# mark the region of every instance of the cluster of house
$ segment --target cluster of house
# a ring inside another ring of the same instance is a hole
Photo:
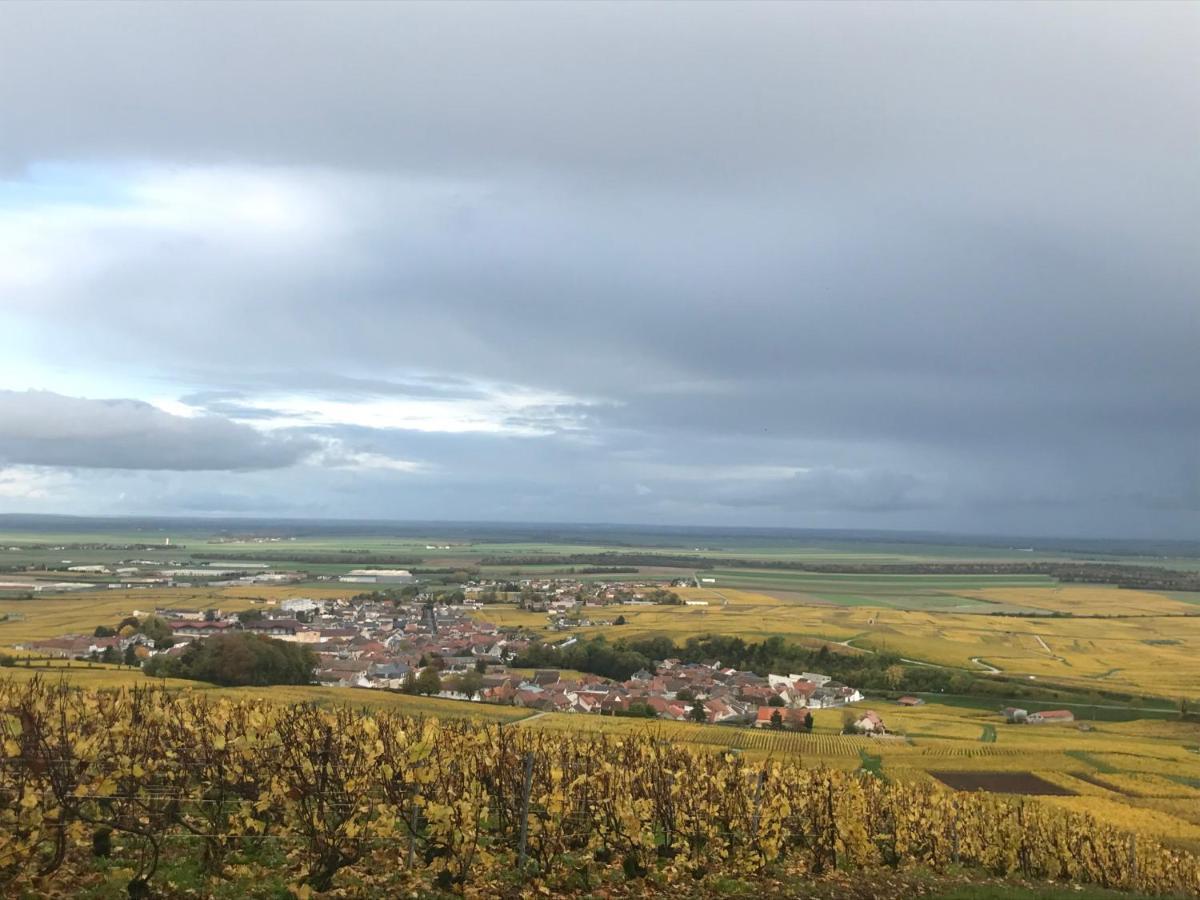
[[[73,634],[30,642],[16,647],[50,656],[74,658],[96,658],[133,648],[140,659],[159,653],[180,655],[192,640],[238,631],[310,645],[319,660],[313,677],[321,683],[339,686],[399,688],[408,672],[433,664],[444,674],[455,674],[498,665],[507,671],[504,661],[525,649],[530,641],[519,634],[501,634],[495,625],[469,618],[470,607],[415,602],[398,606],[386,601],[286,599],[263,614],[248,616],[216,610],[157,609],[150,611],[133,610],[132,616],[142,620],[153,614],[170,628],[174,643],[168,648],[157,647],[154,639],[133,629],[107,636]]]
[[[514,586],[519,587],[518,605],[527,611],[543,612],[547,615],[549,631],[563,631],[575,628],[616,624],[618,613],[612,607],[661,605],[666,601],[688,606],[708,606],[710,601],[702,599],[681,599],[663,587],[663,583],[650,581],[584,581],[566,578],[522,579],[518,584],[493,580],[470,581],[464,587],[465,596],[470,599],[482,599],[503,592],[511,593]]]
[[[210,610],[157,609],[153,613],[169,626],[175,642],[166,649],[138,631],[100,637],[75,635],[33,642],[22,648],[53,656],[94,658],[133,650],[140,659],[160,653],[181,654],[191,641],[236,630],[309,645],[318,659],[313,680],[331,686],[404,689],[423,668],[436,668],[442,681],[441,696],[520,706],[546,711],[649,715],[676,720],[702,720],[765,727],[804,728],[808,710],[841,706],[863,700],[861,692],[819,673],[762,676],[721,665],[716,659],[692,664],[669,658],[622,681],[590,675],[565,678],[556,670],[517,671],[508,664],[530,644],[531,636],[471,618],[468,607],[417,601],[405,604],[369,599],[318,600],[295,598],[280,602],[265,615],[241,616]],[[882,723],[863,722],[865,731],[882,731]]]
[[[1073,713],[1069,710],[1064,709],[1029,712],[1025,709],[1013,707],[1005,707],[1002,712],[1009,723],[1050,724],[1065,724],[1074,722],[1075,718]]]
[[[234,629],[309,645],[319,661],[313,677],[320,683],[335,686],[400,689],[408,675],[432,664],[443,675],[461,674],[498,665],[527,646],[529,640],[518,635],[502,634],[495,625],[470,618],[470,607],[416,602],[396,605],[382,600],[318,600],[296,598],[286,600],[262,618],[210,617],[197,613],[182,615],[177,611],[165,611],[167,621],[178,641],[189,640]],[[166,652],[183,652],[178,645]]]
[[[828,676],[812,673],[761,676],[754,673],[721,666],[720,662],[686,663],[667,658],[657,665],[654,671],[636,671],[628,680],[618,681],[597,676],[563,679],[557,671],[536,671],[531,677],[513,673],[485,678],[481,696],[485,701],[516,705],[544,711],[614,714],[630,714],[639,708],[659,718],[686,721],[702,721],[768,727],[802,728],[812,723],[805,718],[810,709],[840,706],[864,699],[858,690],[835,682]]]

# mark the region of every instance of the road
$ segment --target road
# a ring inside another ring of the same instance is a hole
[[[842,641],[837,641],[829,642],[862,652],[870,654],[877,653],[873,650],[856,646],[851,642],[857,638],[853,638]],[[902,662],[914,665],[936,668],[947,668],[941,665],[907,658],[901,658]]]

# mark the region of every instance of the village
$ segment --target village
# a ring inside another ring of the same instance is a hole
[[[585,580],[571,577],[470,580],[433,586],[402,569],[354,569],[318,580],[360,585],[365,592],[351,597],[266,599],[247,611],[163,607],[133,611],[120,623],[98,623],[92,634],[69,634],[19,645],[15,649],[43,656],[140,666],[158,657],[179,658],[192,642],[223,633],[248,633],[305,645],[314,652],[313,682],[326,686],[407,692],[450,699],[517,706],[541,712],[584,713],[803,731],[812,729],[811,710],[850,706],[865,700],[861,691],[818,672],[760,674],[723,665],[717,658],[688,662],[666,657],[620,680],[582,672],[514,665],[533,644],[564,650],[578,639],[569,635],[548,640],[529,627],[500,627],[486,621],[487,605],[504,600],[546,616],[545,632],[622,626],[621,607],[706,604],[708,600],[683,599],[671,589],[697,583],[689,578],[672,581]],[[303,573],[265,571],[256,564],[239,570],[228,563],[159,570],[148,580],[186,588],[192,579],[214,586],[296,582],[305,578]],[[1070,723],[1070,711],[1006,709],[1001,713],[1009,724]],[[847,732],[882,736],[889,730],[876,711],[856,709],[844,718]],[[903,696],[894,701],[903,707],[923,703],[918,697]]]
[[[139,665],[160,656],[181,656],[191,642],[215,635],[244,632],[309,646],[317,661],[312,680],[327,686],[402,691],[459,700],[512,705],[539,711],[626,716],[811,731],[810,710],[844,706],[864,700],[862,692],[820,673],[758,674],[725,666],[718,660],[689,663],[667,658],[622,680],[549,669],[517,669],[512,664],[539,636],[527,628],[500,628],[475,616],[487,608],[479,599],[507,586],[496,582],[473,583],[447,595],[420,592],[399,570],[376,582],[376,574],[355,573],[349,577],[382,586],[391,583],[405,586],[338,599],[288,598],[243,612],[173,608],[134,610],[122,623],[99,623],[92,635],[68,635],[28,643],[16,649],[45,656]],[[680,601],[660,585],[594,584],[557,580],[517,584],[525,608],[546,610],[550,631],[588,620],[587,607]],[[880,716],[866,711],[854,724],[865,733],[886,732]],[[567,637],[554,646],[568,646],[577,639]]]

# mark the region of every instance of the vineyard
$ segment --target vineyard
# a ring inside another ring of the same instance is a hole
[[[101,856],[131,860],[129,895],[149,896],[163,858],[183,843],[214,879],[255,872],[271,846],[273,864],[301,894],[349,885],[363,894],[429,888],[486,896],[516,894],[532,886],[563,893],[583,893],[602,883],[640,878],[655,884],[719,873],[737,877],[782,870],[814,877],[837,869],[974,866],[992,872],[1160,892],[1200,892],[1200,859],[1063,807],[978,793],[954,793],[920,781],[889,783],[865,774],[693,749],[646,735],[564,734],[512,725],[443,721],[380,710],[370,712],[154,689],[91,692],[35,680],[0,682],[0,892],[30,883],[47,891]]]

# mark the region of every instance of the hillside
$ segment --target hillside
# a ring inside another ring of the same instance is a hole
[[[334,890],[355,897],[415,889],[516,896],[527,890],[572,894],[610,885],[621,892],[677,892],[681,886],[718,880],[835,883],[850,871],[881,880],[918,866],[936,873],[974,872],[1166,893],[1200,890],[1200,860],[1188,853],[1046,803],[945,790],[926,783],[889,782],[869,774],[695,750],[642,733],[611,738],[372,712],[152,689],[92,692],[31,680],[0,682],[4,760],[0,773],[0,873],[11,889],[34,876],[45,890],[124,879],[133,897],[179,887],[159,882],[184,858],[200,862],[206,895],[251,880],[308,892]]]

